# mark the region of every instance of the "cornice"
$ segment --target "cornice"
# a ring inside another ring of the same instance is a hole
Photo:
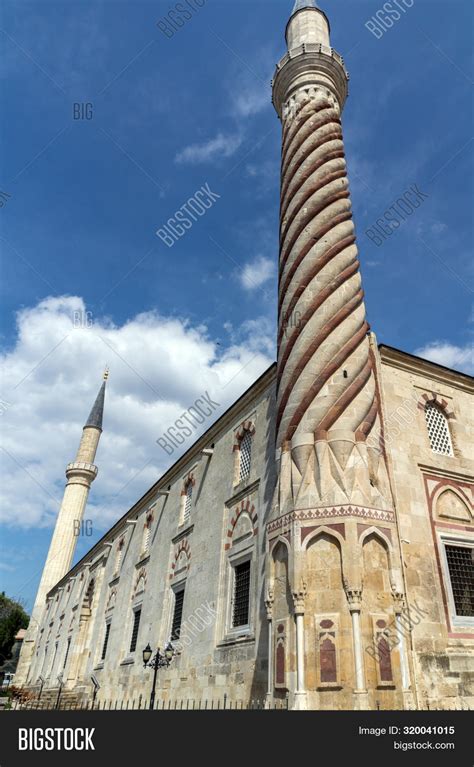
[[[471,474],[467,474],[463,472],[451,470],[433,466],[428,464],[418,463],[418,466],[421,472],[425,475],[430,475],[445,479],[450,479],[470,484],[474,483],[474,476]]]
[[[474,379],[468,375],[437,364],[428,360],[423,359],[389,346],[381,344],[379,347],[379,353],[382,364],[388,366],[442,383],[467,393],[474,393]]]
[[[257,490],[259,486],[260,482],[260,477],[258,479],[246,485],[240,489],[232,496],[225,502],[225,506],[229,508],[233,506]]]

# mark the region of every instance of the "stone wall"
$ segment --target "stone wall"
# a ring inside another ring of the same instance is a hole
[[[450,539],[458,543],[474,543],[474,527],[472,492],[474,472],[473,459],[472,379],[389,348],[381,347],[383,392],[385,410],[387,447],[392,466],[406,583],[408,606],[419,606],[423,614],[409,637],[414,650],[415,680],[420,704],[424,707],[455,707],[462,700],[467,707],[474,708],[474,618],[454,618],[446,560],[443,554],[443,540]],[[426,402],[436,402],[445,414],[451,435],[453,456],[438,454],[431,449],[425,417]]]

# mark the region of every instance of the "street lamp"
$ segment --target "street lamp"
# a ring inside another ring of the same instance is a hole
[[[59,682],[59,687],[55,708],[58,709],[59,707],[60,699],[62,691],[63,685],[63,676],[62,671],[58,676],[57,678]]]
[[[174,649],[170,642],[168,642],[163,653],[161,653],[160,648],[157,648],[154,658],[152,659],[153,652],[149,643],[142,651],[144,668],[153,668],[154,672],[153,677],[153,683],[149,707],[150,711],[154,709],[157,674],[159,668],[168,667],[170,664],[175,653]]]
[[[38,678],[38,680],[40,683],[40,687],[39,694],[37,700],[39,701],[41,697],[43,689],[44,683],[45,685],[45,680],[41,674]]]

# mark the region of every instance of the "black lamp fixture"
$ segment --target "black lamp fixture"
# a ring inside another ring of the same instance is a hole
[[[143,659],[144,667],[147,667],[152,655],[152,650],[150,645],[149,643],[143,651]]]
[[[150,668],[154,669],[152,692],[151,691],[149,709],[153,711],[155,700],[155,694],[158,668],[169,667],[175,653],[175,651],[170,641],[168,642],[162,654],[160,648],[157,649],[154,657],[152,659],[153,652],[149,642],[142,652],[144,668]]]

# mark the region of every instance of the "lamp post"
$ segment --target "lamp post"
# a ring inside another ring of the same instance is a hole
[[[92,702],[91,709],[93,709],[95,704],[96,697],[99,689],[100,689],[100,685],[97,679],[93,673],[91,676],[91,680],[93,684],[94,688]]]
[[[169,667],[175,652],[170,642],[168,642],[163,653],[161,653],[160,648],[157,648],[154,658],[152,659],[153,652],[149,643],[143,651],[143,660],[144,668],[152,668],[154,671],[152,689],[150,700],[149,709],[153,711],[155,702],[155,694],[158,668]]]
[[[59,688],[56,703],[54,708],[59,709],[60,700],[62,691],[63,683],[63,675],[64,674],[60,673],[57,678],[59,682]]]

